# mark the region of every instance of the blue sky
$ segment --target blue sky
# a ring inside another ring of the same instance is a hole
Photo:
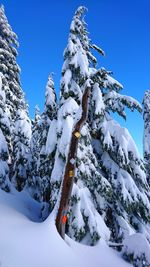
[[[125,86],[122,93],[132,96],[142,103],[144,91],[150,88],[150,15],[149,17],[150,4],[150,0],[85,0],[57,0],[53,1],[49,0],[21,0],[4,0],[0,2],[5,5],[6,14],[13,29],[18,35],[20,44],[18,62],[22,70],[21,77],[22,86],[26,94],[26,98],[30,106],[30,116],[34,117],[34,106],[38,104],[42,112],[44,100],[45,86],[48,75],[52,70],[55,74],[56,91],[59,92],[59,83],[61,75],[61,69],[63,61],[63,51],[67,43],[70,23],[75,10],[79,5],[85,5],[89,10],[86,16],[86,20],[89,26],[90,36],[94,43],[102,47],[106,54],[105,58],[99,58],[99,66],[103,66],[114,72],[114,77]],[[134,138],[138,146],[141,154],[142,152],[143,125],[142,116],[137,113],[127,112],[127,122],[119,119],[119,121],[122,125],[127,127]]]

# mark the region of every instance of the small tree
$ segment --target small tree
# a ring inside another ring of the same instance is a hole
[[[23,190],[23,189],[28,178],[30,172],[29,163],[30,150],[31,130],[31,123],[25,110],[21,107],[17,110],[17,112],[14,125],[14,135],[13,146],[14,144],[13,151],[13,160],[14,158],[13,170],[14,176],[13,174],[12,181],[13,183],[17,189],[19,191]]]
[[[50,185],[50,178],[52,169],[54,164],[54,160],[55,148],[56,144],[54,140],[56,133],[56,122],[57,110],[56,97],[53,78],[51,73],[48,78],[48,81],[46,86],[45,99],[45,103],[44,112],[40,115],[39,107],[36,107],[35,115],[35,119],[32,123],[32,127],[31,150],[31,158],[30,171],[31,175],[29,177],[26,186],[26,188],[34,198],[41,202],[45,202],[49,203],[50,201],[51,190]]]
[[[49,202],[50,200],[50,178],[52,170],[54,164],[55,144],[55,142],[53,146],[53,151],[49,145],[49,139],[53,139],[50,141],[53,142],[55,138],[54,136],[56,133],[52,132],[53,128],[53,126],[55,130],[55,125],[57,113],[56,95],[55,91],[53,78],[52,75],[49,75],[48,80],[46,87],[45,98],[45,106],[43,114],[41,115],[41,119],[39,123],[40,127],[40,133],[38,143],[39,141],[39,146],[40,150],[37,163],[37,170],[40,177],[40,187],[39,189],[41,197],[41,201]]]
[[[30,170],[28,177],[28,178],[26,181],[25,190],[35,199],[39,201],[40,201],[40,195],[39,191],[40,183],[40,178],[38,174],[37,168],[37,164],[40,151],[39,142],[41,132],[40,127],[40,123],[41,119],[40,110],[38,106],[35,106],[35,117],[33,121],[32,119],[32,123],[31,128],[32,132],[30,144],[29,166],[29,170]]]

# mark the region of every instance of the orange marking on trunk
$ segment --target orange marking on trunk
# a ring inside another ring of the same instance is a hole
[[[68,219],[66,215],[65,214],[62,218],[62,223],[65,224],[66,224],[67,220]]]

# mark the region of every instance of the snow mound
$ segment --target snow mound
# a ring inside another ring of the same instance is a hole
[[[30,198],[25,192],[19,193],[15,191],[12,194],[3,192],[1,189],[0,192],[0,263],[1,267],[64,267],[68,266],[77,267],[100,267],[98,266],[108,267],[112,266],[119,267],[127,267],[131,266],[122,259],[120,254],[107,246],[107,245],[102,238],[95,247],[91,247],[80,244],[67,237],[65,243],[58,234],[55,226],[53,212],[45,222],[40,223],[40,204]]]

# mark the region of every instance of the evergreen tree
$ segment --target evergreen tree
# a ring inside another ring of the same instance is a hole
[[[40,132],[41,134],[40,127],[40,123],[41,119],[40,110],[38,106],[36,104],[35,109],[35,116],[34,120],[32,120],[31,130],[32,132],[30,144],[29,166],[29,175],[27,180],[26,181],[25,190],[35,199],[39,201],[40,200],[39,185],[40,187],[39,182],[40,178],[38,174],[37,168],[37,164],[40,151],[39,141],[40,137]]]
[[[31,151],[33,159],[32,162],[33,160],[33,165],[32,168],[33,170],[37,168],[33,166],[35,165],[34,164],[37,164],[37,161],[40,150],[39,149],[39,140],[40,130],[40,126],[39,128],[41,118],[40,111],[39,107],[36,104],[35,109],[35,117],[33,121],[32,119],[32,129],[31,146]]]
[[[91,244],[94,244],[101,234],[102,223],[104,228],[103,235],[109,236],[108,225],[111,235],[111,240],[116,241],[122,240],[126,234],[132,233],[137,231],[142,232],[149,238],[149,232],[148,228],[149,220],[149,189],[145,176],[143,163],[139,155],[135,144],[127,130],[123,128],[110,117],[109,113],[116,112],[120,115],[125,118],[125,106],[132,110],[136,109],[141,112],[141,106],[133,98],[122,95],[119,92],[123,86],[111,77],[111,72],[107,71],[103,68],[97,70],[95,67],[97,61],[90,51],[94,49],[104,55],[103,51],[95,45],[91,44],[88,38],[85,21],[81,17],[86,8],[80,7],[75,14],[72,23],[67,47],[64,53],[64,63],[62,71],[61,90],[61,97],[58,115],[57,137],[58,137],[56,154],[54,167],[51,178],[51,182],[53,190],[52,199],[55,204],[56,201],[68,153],[69,142],[74,124],[81,111],[80,107],[84,84],[89,77],[92,81],[89,114],[89,118],[82,131],[77,153],[76,164],[75,182],[73,188],[70,210],[68,218],[68,234],[77,240]]]
[[[30,151],[31,129],[31,123],[28,116],[27,112],[21,107],[17,110],[17,112],[14,125],[14,130],[13,135],[14,133],[13,148],[13,155],[14,163],[13,167],[14,173],[12,180],[16,188],[20,191],[24,188],[26,180],[27,180],[30,173],[30,165],[29,161]]]
[[[13,32],[11,27],[9,24],[7,19],[5,15],[4,8],[2,5],[0,8],[0,47],[1,51],[0,64],[0,71],[3,75],[3,77],[4,81],[3,86],[7,85],[6,92],[6,103],[7,107],[11,114],[11,118],[14,119],[17,111],[20,105],[25,103],[24,101],[23,92],[20,85],[20,69],[17,63],[16,62],[17,52],[16,48],[18,47],[18,43],[16,34]]]
[[[119,92],[122,87],[118,82],[111,77],[107,71],[102,68],[93,75],[94,86],[100,89],[103,96],[103,101],[105,108],[103,119],[101,117],[96,119],[96,128],[94,121],[91,132],[93,139],[93,143],[94,151],[96,155],[104,177],[106,177],[111,185],[112,193],[113,191],[111,202],[108,202],[105,207],[104,216],[105,220],[111,231],[111,240],[120,241],[128,234],[135,232],[144,232],[148,239],[150,238],[148,227],[150,221],[149,212],[150,207],[149,198],[149,187],[146,180],[143,163],[138,152],[135,144],[127,129],[121,127],[118,123],[113,120],[109,114],[111,111],[116,112],[123,117],[126,118],[125,109],[125,105],[132,110],[136,109],[141,112],[142,110],[140,105],[137,101],[130,97],[122,95]],[[101,104],[101,100],[98,104],[98,97],[95,103],[95,108]],[[101,203],[99,203],[100,211],[101,209]]]
[[[143,138],[144,144],[144,157],[146,172],[148,182],[150,185],[150,140],[149,142],[150,138],[150,92],[149,90],[145,92],[143,103],[144,111],[143,118],[144,116],[144,140]]]
[[[41,115],[41,119],[39,123],[40,127],[40,133],[38,142],[39,144],[39,154],[37,164],[37,171],[40,178],[40,189],[39,187],[40,197],[41,201],[49,202],[50,196],[50,179],[51,173],[54,163],[55,147],[56,143],[55,142],[56,139],[55,134],[56,136],[55,128],[57,112],[56,95],[55,91],[53,78],[52,75],[49,75],[48,80],[46,87],[45,98],[45,105],[43,114]],[[49,140],[52,139],[54,143],[53,142],[53,146],[50,146],[49,141]]]
[[[14,54],[16,51],[15,47],[17,44],[16,38],[14,33],[13,33],[11,28],[4,13],[4,8],[2,5],[0,8],[0,47],[1,51],[0,60],[0,70],[2,81],[1,92],[3,92],[3,95],[1,100],[2,114],[1,113],[2,118],[7,116],[7,119],[3,121],[7,121],[7,126],[5,131],[5,124],[4,127],[2,122],[1,127],[1,128],[5,137],[6,138],[10,154],[12,152],[11,133],[11,128],[10,124],[11,120],[11,116],[12,106],[9,105],[11,101],[10,102],[10,97],[13,95],[10,92],[9,84],[8,83],[10,71],[10,65],[13,70],[13,65],[15,56]],[[2,104],[3,99],[5,103]],[[11,164],[11,159],[9,156],[9,158]]]
[[[40,115],[39,107],[36,107],[35,115],[35,119],[32,124],[31,153],[31,163],[30,167],[31,171],[31,174],[27,181],[26,188],[34,198],[41,202],[49,202],[51,193],[50,183],[50,179],[51,173],[54,163],[54,158],[56,142],[56,122],[57,110],[56,97],[53,78],[52,79],[52,75],[49,75],[48,80],[46,87],[45,98],[45,103],[44,112]]]
[[[13,176],[13,180],[16,185],[19,183],[23,185],[22,181],[18,182],[19,177],[24,176],[25,177],[20,179],[25,179],[26,168],[24,160],[27,156],[22,154],[24,153],[26,154],[26,149],[22,148],[25,146],[29,148],[29,144],[30,122],[27,111],[27,106],[24,99],[24,95],[20,83],[20,69],[16,61],[18,43],[16,34],[12,30],[5,15],[4,8],[2,5],[0,8],[0,48],[1,52],[0,59],[0,71],[2,75],[3,82],[2,85],[2,89],[5,93],[5,112],[8,118],[10,127],[9,128],[7,127],[4,135],[8,144],[9,154],[9,164],[10,168],[9,172],[10,180]],[[25,124],[27,128],[27,121],[28,123],[28,129],[24,130]],[[23,186],[19,186],[18,189],[21,190]],[[22,162],[22,169],[19,163]],[[19,169],[14,169],[18,166]],[[16,148],[18,142],[19,146]],[[18,177],[15,177],[16,174]],[[23,169],[23,165],[25,169]],[[19,170],[21,168],[22,170]]]
[[[61,91],[61,95],[60,104],[58,112],[57,131],[57,135],[58,139],[57,144],[57,148],[54,167],[51,178],[52,196],[53,206],[57,199],[61,181],[63,177],[63,173],[67,157],[70,139],[74,124],[81,111],[80,107],[84,85],[90,74],[89,66],[92,62],[95,66],[96,60],[90,52],[89,47],[90,47],[88,38],[86,32],[86,25],[82,17],[85,10],[85,7],[80,7],[76,12],[71,25],[69,38],[67,47],[64,53],[64,62],[62,70]],[[89,127],[88,123],[86,123],[81,130],[81,138],[80,138],[77,152],[76,165],[76,170],[71,201],[70,210],[68,216],[68,235],[79,241],[86,242],[90,244],[94,244],[98,240],[100,236],[109,236],[109,231],[99,213],[98,213],[94,204],[93,193],[95,186],[101,192],[105,192],[106,198],[110,196],[109,184],[105,178],[100,173],[98,164],[92,148]],[[103,232],[101,227],[103,224]]]

